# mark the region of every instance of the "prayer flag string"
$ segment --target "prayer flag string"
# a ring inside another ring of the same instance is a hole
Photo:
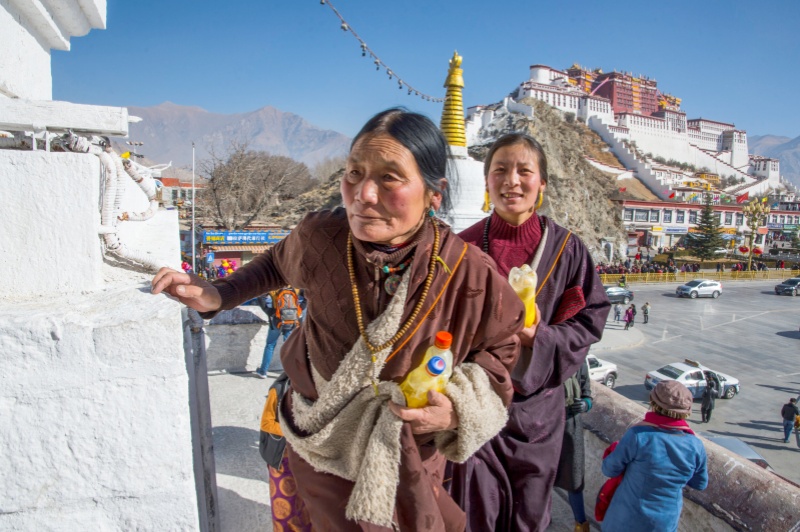
[[[376,54],[346,21],[329,0],[320,0],[320,3],[328,6],[341,21],[340,29],[351,34],[359,41],[362,57],[369,55],[375,65],[377,70],[385,69],[390,80],[397,78],[398,87],[400,90],[407,89],[407,94],[417,96],[426,101],[437,103],[445,102],[443,98],[436,98],[422,92],[415,88],[399,76],[385,63]]]

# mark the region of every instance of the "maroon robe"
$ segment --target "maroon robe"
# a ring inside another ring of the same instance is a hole
[[[304,288],[308,303],[305,323],[289,337],[281,350],[281,360],[294,390],[312,401],[318,398],[310,366],[328,381],[359,336],[347,264],[347,243],[349,227],[344,209],[311,213],[284,240],[230,276],[214,282],[222,298],[221,309],[230,309],[253,297],[288,284]],[[520,352],[516,333],[522,328],[524,306],[509,285],[492,267],[491,260],[441,225],[439,258],[427,298],[413,327],[396,343],[397,355],[386,363],[379,378],[400,383],[411,369],[418,366],[437,331],[446,330],[452,333],[455,364],[470,362],[482,366],[496,394],[508,405],[514,392],[509,374]],[[433,434],[413,435],[409,424],[404,425],[401,435],[400,483],[396,495],[396,523],[401,531],[463,531],[466,517],[442,486],[446,460],[433,444]],[[397,266],[414,253],[410,269],[409,290],[402,321],[407,320],[424,289],[435,237],[431,223],[426,223],[408,246],[387,255],[353,238],[354,271],[366,324],[383,312],[391,299],[384,289],[383,265]],[[345,508],[354,482],[317,470],[288,445],[289,462],[315,529],[342,531],[384,531],[389,529],[364,522],[357,523],[345,518]],[[282,423],[292,424],[292,395],[288,392],[281,403]]]
[[[561,251],[568,231],[546,218],[535,216],[519,227],[511,226],[493,213],[489,233],[489,254],[497,261],[500,272],[507,275],[509,268],[523,264],[507,264],[506,257],[518,256],[526,235],[537,235],[539,227],[530,227],[542,220],[548,229],[548,238],[537,271],[539,283],[544,283],[537,298],[541,319],[532,348],[524,348],[511,376],[515,391],[506,428],[463,464],[454,464],[452,495],[467,514],[469,531],[499,530],[532,531],[545,530],[550,522],[551,494],[558,466],[565,419],[565,396],[563,384],[584,362],[590,345],[600,340],[611,307],[586,246],[573,233]],[[459,234],[464,240],[482,248],[485,221],[481,221]],[[529,239],[526,263],[531,264],[539,243]],[[557,264],[546,278],[556,260]]]

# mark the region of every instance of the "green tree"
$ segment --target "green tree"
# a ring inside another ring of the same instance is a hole
[[[708,260],[715,257],[715,250],[724,246],[724,241],[720,234],[720,230],[721,226],[719,216],[714,212],[712,196],[710,192],[706,192],[704,200],[704,206],[696,225],[697,232],[692,233],[692,238],[688,239],[687,248],[693,252],[693,254],[703,260]]]

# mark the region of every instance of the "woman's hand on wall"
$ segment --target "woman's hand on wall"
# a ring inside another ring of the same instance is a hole
[[[432,390],[428,394],[428,405],[420,408],[408,408],[390,401],[389,406],[391,411],[404,421],[410,423],[413,434],[422,434],[454,429],[458,427],[458,417],[449,398],[445,395]]]
[[[168,268],[161,268],[151,282],[151,293],[156,294],[164,292],[176,298],[183,304],[200,312],[206,312],[218,310],[221,305],[221,298],[217,289],[210,283],[194,274],[189,274]]]

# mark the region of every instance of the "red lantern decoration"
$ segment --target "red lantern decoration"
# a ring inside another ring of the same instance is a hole
[[[746,246],[741,246],[738,248],[741,253],[745,253],[749,252],[749,248]]]
[[[753,253],[757,255],[760,255],[764,252],[759,248],[754,248],[753,251]]]

